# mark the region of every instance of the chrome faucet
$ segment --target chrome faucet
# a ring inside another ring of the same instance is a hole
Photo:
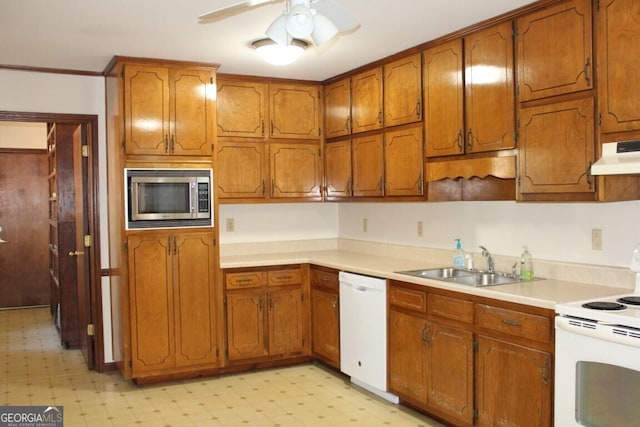
[[[479,247],[482,251],[482,256],[486,257],[487,269],[489,273],[493,273],[495,267],[493,258],[490,252],[483,246],[479,246]]]

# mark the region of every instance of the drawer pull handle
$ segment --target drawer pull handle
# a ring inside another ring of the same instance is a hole
[[[278,278],[276,279],[281,280],[290,280],[291,278],[291,276],[289,275],[281,275],[276,277]]]
[[[502,319],[502,323],[507,325],[510,326],[515,326],[519,327],[522,326],[520,322],[512,320],[506,319]]]

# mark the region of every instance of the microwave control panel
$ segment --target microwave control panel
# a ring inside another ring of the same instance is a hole
[[[209,212],[210,205],[209,194],[209,187],[208,183],[198,183],[198,212]]]

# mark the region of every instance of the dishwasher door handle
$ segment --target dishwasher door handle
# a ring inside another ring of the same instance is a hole
[[[356,291],[361,292],[366,292],[368,288],[365,286],[357,285],[353,285],[353,289]]]

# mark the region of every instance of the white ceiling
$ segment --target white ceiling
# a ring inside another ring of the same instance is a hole
[[[217,63],[221,65],[219,72],[321,81],[478,22],[529,4],[533,0],[338,0],[362,25],[353,33],[343,34],[319,48],[309,48],[296,63],[282,67],[266,65],[250,46],[250,42],[264,37],[264,32],[271,22],[283,12],[284,2],[262,6],[217,22],[201,25],[196,18],[207,12],[234,4],[241,0],[0,0],[0,65],[53,68],[101,72],[114,55],[133,56]]]

